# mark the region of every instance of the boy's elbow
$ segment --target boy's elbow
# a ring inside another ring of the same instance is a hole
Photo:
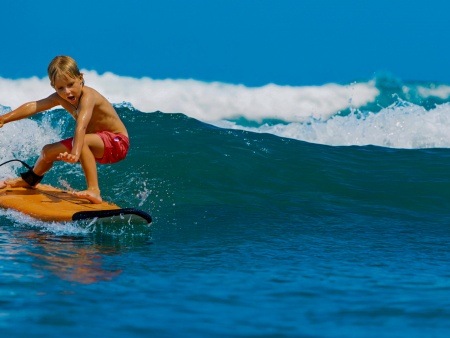
[[[22,105],[22,108],[25,110],[26,114],[33,115],[31,114],[37,113],[37,104],[34,100],[33,102],[29,102]]]

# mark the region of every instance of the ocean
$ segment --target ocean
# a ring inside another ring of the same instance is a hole
[[[126,222],[110,228],[92,222],[44,223],[8,210],[0,210],[0,337],[446,337],[450,331],[450,203],[450,84],[407,81],[385,74],[347,84],[332,83],[316,86],[283,86],[272,84],[260,87],[191,80],[135,78],[85,71],[86,83],[101,91],[114,105],[130,131],[131,148],[127,159],[117,164],[98,167],[102,196],[125,207],[136,207],[151,213],[153,221],[150,227],[134,227]],[[73,134],[73,121],[61,108],[0,128],[0,164],[16,157],[33,165],[42,146]],[[24,102],[51,94],[47,78],[0,79],[0,115]],[[79,165],[57,163],[42,182],[67,189],[84,189],[84,179]],[[0,179],[17,175],[22,169],[17,162],[0,166]]]

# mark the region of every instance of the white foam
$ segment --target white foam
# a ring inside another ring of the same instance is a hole
[[[351,107],[357,108],[373,101],[379,93],[373,81],[348,85],[328,84],[321,86],[307,86],[299,87],[270,84],[260,87],[247,87],[243,85],[229,84],[217,82],[208,83],[190,79],[184,80],[156,80],[149,78],[136,79],[107,73],[100,75],[94,71],[84,70],[86,84],[95,88],[113,103],[131,102],[133,106],[144,112],[162,111],[168,113],[182,113],[205,122],[243,117],[249,120],[260,121],[264,119],[277,119],[289,122],[295,122],[304,121],[311,117],[325,119],[337,112]],[[14,108],[25,102],[45,97],[53,92],[48,79],[34,77],[29,79],[12,80],[0,78],[0,103]]]
[[[45,119],[40,123],[30,119],[25,119],[4,125],[0,130],[0,163],[16,158],[26,161],[30,158],[38,155],[45,144],[57,142],[60,138],[61,131],[50,126],[50,119]],[[0,180],[6,178],[16,176],[16,170],[23,167],[18,162],[7,165],[0,166]],[[4,114],[7,110],[0,107],[0,113]],[[31,165],[34,163],[28,163]]]
[[[425,98],[430,97],[436,97],[440,98],[444,100],[450,98],[450,86],[444,85],[440,85],[429,88],[425,87],[422,86],[418,87],[418,91],[421,96]]]
[[[26,102],[37,100],[48,96],[54,91],[51,87],[48,79],[42,79],[35,77],[24,79],[18,79],[14,80],[10,79],[5,79],[0,77],[0,104],[14,108]]]
[[[76,222],[47,222],[39,220],[15,210],[11,209],[0,209],[0,216],[4,216],[8,218],[15,226],[20,227],[32,227],[37,229],[42,232],[48,232],[52,233],[56,235],[65,235],[67,236],[74,235],[86,234],[92,231],[86,227],[80,226],[80,224]]]
[[[311,121],[304,123],[279,124],[274,126],[264,125],[258,128],[244,128],[228,122],[219,122],[218,126],[238,129],[244,129],[255,132],[264,133],[269,133],[284,137],[315,143],[339,146],[360,145],[376,145],[385,147],[414,149],[419,148],[450,148],[450,109],[450,104],[446,103],[438,106],[434,109],[428,111],[420,106],[403,102],[384,109],[377,113],[371,113],[365,114],[355,111],[355,113],[347,116],[336,116],[326,121]]]

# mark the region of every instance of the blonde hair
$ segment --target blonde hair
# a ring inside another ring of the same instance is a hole
[[[50,63],[47,70],[50,81],[53,88],[54,86],[56,77],[61,76],[68,76],[72,78],[76,78],[81,77],[82,79],[83,74],[79,70],[79,69],[75,60],[69,56],[56,56]],[[84,85],[84,80],[83,83]]]

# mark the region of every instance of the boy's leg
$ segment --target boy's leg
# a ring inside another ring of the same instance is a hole
[[[43,148],[40,156],[35,164],[34,169],[33,167],[33,172],[41,176],[51,169],[55,161],[58,161],[59,154],[69,150],[60,142],[58,142],[53,144],[47,145]]]
[[[60,153],[68,150],[62,143],[58,142],[56,143],[50,144],[43,147],[41,154],[33,168],[33,172],[38,176],[42,176],[49,170],[50,170],[57,158]],[[14,187],[29,187],[29,184],[24,181],[21,177],[16,178],[8,180],[0,181],[0,189],[7,186]]]
[[[98,176],[97,169],[96,158],[102,158],[104,151],[104,145],[102,139],[96,134],[86,134],[83,147],[81,152],[80,161],[86,178],[87,190],[75,193],[76,196],[88,199],[90,201],[93,203],[102,203],[98,181]]]
[[[75,193],[76,196],[85,198],[94,203],[101,203],[102,201],[100,193],[96,163],[95,158],[103,158],[104,146],[102,139],[96,134],[86,134],[80,158],[80,161],[86,178],[87,190]],[[44,175],[52,167],[54,162],[58,160],[59,154],[68,151],[68,150],[62,143],[58,142],[56,143],[44,146],[40,156],[37,161],[33,169],[34,173],[40,176]],[[28,187],[29,185],[20,177],[15,179],[0,181],[0,189],[4,188],[8,186],[15,187]]]

